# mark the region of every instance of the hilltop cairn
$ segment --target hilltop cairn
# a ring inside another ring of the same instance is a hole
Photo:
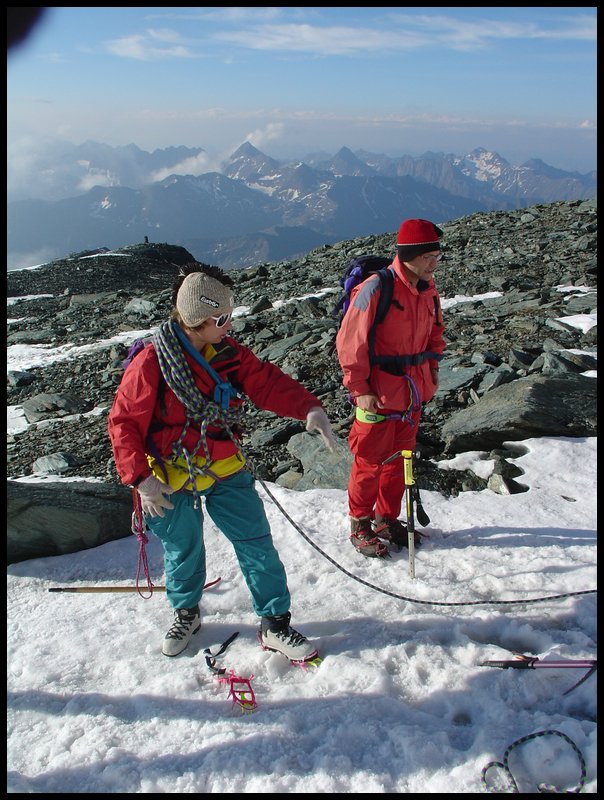
[[[537,205],[521,210],[475,214],[443,224],[446,253],[435,276],[443,303],[447,348],[441,367],[439,392],[425,411],[418,439],[419,462],[415,471],[420,487],[449,495],[482,488],[504,493],[523,491],[521,471],[508,461],[523,450],[512,443],[539,436],[596,436],[596,328],[588,322],[597,305],[597,201],[575,201]],[[27,428],[8,435],[9,542],[26,536],[29,524],[23,512],[23,490],[14,478],[58,475],[78,479],[84,496],[97,484],[83,482],[95,477],[114,502],[123,502],[123,528],[114,519],[94,537],[98,544],[113,528],[113,538],[130,535],[126,517],[130,491],[118,483],[106,430],[106,420],[128,345],[112,344],[77,355],[77,349],[131,331],[155,329],[169,313],[171,288],[179,266],[194,258],[183,247],[146,242],[112,251],[77,253],[37,269],[7,272],[8,298],[38,296],[9,305],[8,344],[73,345],[72,357],[7,375],[7,405],[22,407]],[[259,477],[299,491],[315,487],[345,489],[350,462],[346,437],[353,418],[335,352],[340,275],[351,257],[365,253],[394,256],[394,233],[325,245],[292,262],[267,263],[232,272],[236,301],[243,312],[234,319],[234,335],[261,356],[278,364],[320,397],[340,439],[336,455],[325,452],[297,420],[278,420],[248,404],[249,433],[242,441]],[[438,470],[435,463],[472,449],[497,462],[488,481],[469,471]],[[69,551],[70,544],[51,542],[61,516],[55,515],[46,532],[49,550],[38,554]],[[61,508],[64,483],[43,502]],[[72,483],[70,501],[62,503],[67,524],[75,490]],[[74,549],[93,545],[79,541]]]

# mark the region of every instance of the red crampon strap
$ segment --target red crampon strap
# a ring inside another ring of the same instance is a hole
[[[251,685],[251,681],[254,676],[253,674],[246,678],[235,675],[234,670],[230,670],[228,675],[220,676],[216,676],[219,682],[228,684],[229,688],[229,692],[228,697],[232,699],[233,707],[237,705],[241,708],[242,713],[252,713],[257,707],[257,703],[254,692]]]
[[[215,654],[207,647],[204,651],[206,663],[211,672],[213,672],[219,682],[228,684],[229,690],[228,696],[232,701],[233,707],[236,705],[240,707],[243,713],[253,711],[257,708],[257,704],[254,692],[251,686],[252,674],[247,678],[235,675],[233,668],[227,674],[226,668],[218,667],[216,661],[217,657],[223,654],[230,645],[238,636],[239,633],[238,631],[230,636],[219,648]]]
[[[137,538],[139,545],[136,578],[136,588],[139,595],[145,599],[150,599],[153,593],[154,586],[151,580],[145,546],[148,542],[148,538],[145,531],[146,529],[140,500],[140,496],[135,487],[132,491],[133,504],[132,523],[132,532]],[[144,572],[149,593],[147,596],[143,595],[139,587],[139,582],[141,565]]]

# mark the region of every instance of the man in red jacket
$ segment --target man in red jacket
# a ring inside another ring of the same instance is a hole
[[[431,222],[423,219],[408,219],[401,224],[397,239],[397,255],[389,268],[394,274],[393,298],[385,318],[375,329],[374,356],[390,357],[378,364],[370,357],[369,336],[379,300],[380,284],[378,276],[372,276],[353,289],[350,304],[337,335],[336,344],[344,385],[349,391],[356,406],[356,416],[349,435],[349,444],[354,457],[348,485],[348,497],[352,544],[363,556],[384,557],[390,553],[381,538],[400,548],[407,543],[407,528],[398,520],[405,488],[402,458],[385,465],[384,460],[398,451],[414,449],[422,405],[432,399],[438,386],[438,365],[445,347],[440,299],[433,280],[433,274],[441,257],[440,242],[443,231]]]
[[[162,653],[174,657],[186,648],[192,635],[200,629],[199,603],[206,577],[202,498],[206,512],[232,544],[252,598],[252,606],[261,619],[260,636],[262,647],[283,653],[293,661],[308,661],[318,653],[309,640],[290,626],[290,599],[284,567],[274,546],[264,508],[238,443],[244,394],[257,406],[280,416],[305,420],[307,431],[318,431],[329,450],[336,447],[329,421],[318,399],[275,365],[263,361],[229,335],[234,304],[231,279],[218,268],[195,263],[184,268],[172,294],[175,307],[172,318],[161,325],[150,343],[134,358],[125,371],[109,415],[108,426],[116,467],[123,483],[137,489],[146,525],[163,543],[167,598],[174,610],[174,623],[163,640]]]

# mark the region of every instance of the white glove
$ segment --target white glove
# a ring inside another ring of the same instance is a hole
[[[326,413],[322,407],[314,407],[307,413],[306,420],[306,430],[309,432],[317,431],[320,435],[326,447],[332,452],[336,452],[336,444],[333,432],[328,418]]]
[[[174,490],[168,485],[163,483],[153,475],[150,475],[138,485],[137,489],[139,493],[141,501],[141,507],[144,514],[150,516],[164,516],[164,509],[170,509],[175,508],[166,495],[172,494]]]

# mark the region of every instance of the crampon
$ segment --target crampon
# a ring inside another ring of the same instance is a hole
[[[235,675],[234,670],[230,670],[228,674],[217,676],[217,680],[221,683],[228,685],[229,691],[228,697],[232,700],[233,708],[239,707],[242,713],[252,713],[257,707],[257,703],[254,691],[251,685],[252,675],[247,678]]]
[[[318,668],[322,662],[322,658],[317,651],[308,658],[304,660],[290,660],[290,663],[294,666],[300,667],[305,670]]]

